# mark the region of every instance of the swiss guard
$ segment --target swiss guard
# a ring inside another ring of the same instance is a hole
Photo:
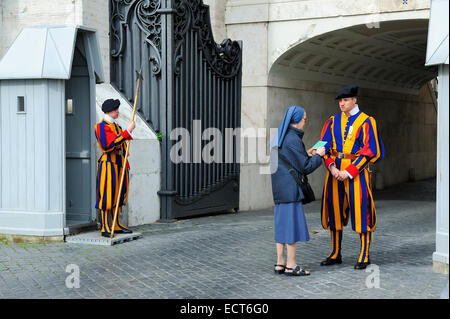
[[[133,232],[122,225],[120,219],[121,208],[126,204],[128,197],[129,171],[129,163],[124,164],[126,149],[126,140],[132,140],[131,134],[135,127],[135,122],[131,120],[128,124],[127,130],[123,131],[116,121],[119,115],[120,100],[108,99],[102,105],[102,110],[105,114],[104,119],[95,126],[95,134],[100,149],[103,153],[98,161],[98,168],[96,192],[96,203],[95,207],[100,210],[102,219],[102,236],[106,237],[110,237],[114,211],[116,206],[121,174],[122,169],[126,168],[122,189],[120,196],[119,207],[114,233],[131,233]]]
[[[372,238],[372,234],[376,227],[376,213],[373,198],[370,174],[368,165],[380,161],[384,156],[384,146],[380,136],[379,136],[375,119],[361,111],[357,103],[358,86],[347,86],[338,93],[335,100],[338,100],[341,113],[330,117],[323,127],[320,139],[326,143],[325,165],[327,169],[322,199],[321,220],[323,228],[331,231],[331,251],[325,260],[321,262],[322,267],[342,263],[341,248],[343,227],[347,225],[350,217],[352,229],[360,235],[361,248],[359,257],[354,267],[356,269],[364,269],[370,264],[369,249]]]

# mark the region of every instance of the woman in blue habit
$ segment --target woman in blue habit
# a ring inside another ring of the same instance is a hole
[[[323,147],[306,151],[305,147],[302,140],[304,133],[304,127],[307,120],[307,116],[305,110],[299,106],[290,106],[286,112],[278,130],[278,133],[271,142],[271,165],[277,164],[272,171],[272,176],[271,174],[273,197],[275,205],[274,210],[275,238],[277,253],[277,262],[274,269],[276,274],[282,274],[294,276],[304,276],[311,273],[297,265],[295,260],[296,250],[296,243],[309,241],[309,235],[302,203],[304,196],[299,186],[294,178],[289,172],[287,167],[279,157],[280,155],[298,172],[308,175],[318,168],[322,163],[322,158],[325,154],[325,148]],[[284,248],[287,247],[287,259],[284,258]]]

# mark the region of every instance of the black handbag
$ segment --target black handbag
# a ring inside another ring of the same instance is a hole
[[[301,189],[304,196],[302,200],[302,204],[306,204],[315,201],[315,196],[313,191],[308,181],[306,174],[301,174],[303,173],[299,172],[300,178],[297,174],[297,170],[293,168],[284,156],[280,154],[278,154],[279,158],[281,159],[288,169],[289,172],[293,177]]]

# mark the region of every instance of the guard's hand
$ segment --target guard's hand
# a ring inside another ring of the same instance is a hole
[[[348,174],[344,171],[340,171],[342,172],[339,172],[339,175],[337,179],[340,181],[344,181],[348,178],[349,178]]]
[[[135,126],[135,121],[131,120],[128,124],[127,131],[130,133],[134,130]]]
[[[331,165],[330,170],[331,173],[334,178],[338,179],[339,175],[340,175],[340,171],[337,169],[335,165]]]
[[[321,156],[322,158],[325,154],[325,147],[319,147],[318,149],[317,147],[316,154],[317,154]]]

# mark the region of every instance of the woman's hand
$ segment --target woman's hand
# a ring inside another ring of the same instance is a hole
[[[319,147],[318,149],[317,147],[316,154],[317,154],[322,157],[325,155],[325,147]]]
[[[317,151],[317,149],[315,148],[310,148],[307,152],[308,156],[311,157],[315,155]]]

